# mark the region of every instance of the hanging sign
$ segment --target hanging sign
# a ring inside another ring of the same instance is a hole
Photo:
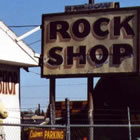
[[[97,75],[99,76],[107,74],[130,73],[138,73],[138,51],[139,41],[138,22],[139,24],[138,12],[139,8],[124,8],[122,9],[117,9],[90,11],[85,11],[81,12],[53,14],[43,15],[43,21],[42,25],[43,29],[42,35],[42,77],[49,77],[53,76],[58,77],[65,77],[72,76],[72,77],[92,75],[96,76]]]

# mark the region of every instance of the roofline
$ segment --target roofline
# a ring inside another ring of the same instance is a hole
[[[23,64],[23,65],[19,63],[20,64],[16,63],[14,63],[22,66],[32,67],[39,66],[39,64],[40,54],[37,53],[26,44],[23,40],[17,41],[18,36],[6,25],[5,26],[4,22],[0,21],[0,26],[1,24],[0,28],[14,41],[27,55],[35,62],[32,64]]]

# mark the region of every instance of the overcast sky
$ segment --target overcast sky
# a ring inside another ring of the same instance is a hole
[[[1,0],[0,5],[0,19],[8,26],[14,26],[35,25],[41,25],[42,14],[53,13],[64,12],[64,7],[67,5],[72,5],[83,4],[88,3],[88,0]],[[48,104],[49,90],[49,80],[44,78],[40,78],[40,68],[30,68],[28,73],[27,71],[21,70],[21,104],[22,109],[35,109],[37,108],[37,104],[41,104],[41,108],[46,108]],[[71,99],[72,100],[86,100],[87,98],[87,79],[85,78],[76,78],[72,79],[57,79],[56,86],[56,100],[63,100],[67,97]],[[38,53],[40,53],[41,49],[41,31],[39,31],[24,40],[30,47]],[[123,7],[127,7],[140,6],[140,0],[113,0],[116,2],[120,2],[120,6]],[[12,30],[19,36],[28,31],[32,29],[34,28],[32,27],[25,28],[17,27],[15,28],[11,27]],[[111,0],[108,1],[104,0],[96,0],[95,3],[106,2],[110,2]]]

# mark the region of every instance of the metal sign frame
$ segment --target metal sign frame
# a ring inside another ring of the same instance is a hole
[[[105,9],[85,11],[75,12],[62,13],[50,14],[46,14],[42,15],[42,40],[41,57],[42,57],[41,60],[41,77],[51,78],[52,77],[58,78],[73,77],[80,77],[95,76],[93,77],[99,76],[118,75],[137,75],[139,72],[139,47],[140,43],[139,36],[140,26],[139,28],[140,19],[139,21],[140,17],[140,7],[132,7],[128,8],[112,9]],[[136,11],[137,19],[137,31],[136,35],[137,33],[136,41],[137,39],[136,44],[136,70],[133,72],[124,72],[112,73],[114,72],[106,73],[88,73],[80,74],[82,73],[78,74],[65,74],[67,73],[61,74],[53,74],[45,75],[43,71],[44,63],[43,64],[44,54],[43,56],[44,52],[44,36],[45,28],[44,30],[45,19],[50,17],[53,18],[51,17],[63,16],[67,16],[65,15],[69,16],[81,14],[86,14],[97,13],[104,12],[106,14],[108,12],[115,12],[119,11],[117,12],[126,11]]]

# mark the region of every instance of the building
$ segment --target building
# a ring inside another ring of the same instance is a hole
[[[114,77],[110,76],[112,77],[105,77],[100,79],[95,88],[94,93],[94,123],[96,124],[100,124],[113,125],[111,124],[118,125],[128,125],[140,124],[140,101],[139,103],[140,97],[140,85],[139,87],[140,81],[140,77],[138,76],[120,76]],[[95,135],[95,139],[101,140],[103,139],[118,140],[127,140],[131,138],[131,139],[135,140],[140,138],[139,127],[109,127],[103,128],[99,127],[101,128],[95,128],[94,131]]]
[[[39,66],[39,61],[40,55],[35,53],[32,49],[16,36],[17,35],[1,21],[0,22],[0,116],[5,116],[2,114],[6,114],[5,117],[0,117],[0,122],[3,123],[15,124],[19,124],[21,123],[20,102],[20,68],[24,68],[26,69],[29,67],[35,67]],[[0,126],[0,135],[4,138],[2,139],[11,140],[20,140],[21,136],[21,128],[19,127],[5,126]]]

